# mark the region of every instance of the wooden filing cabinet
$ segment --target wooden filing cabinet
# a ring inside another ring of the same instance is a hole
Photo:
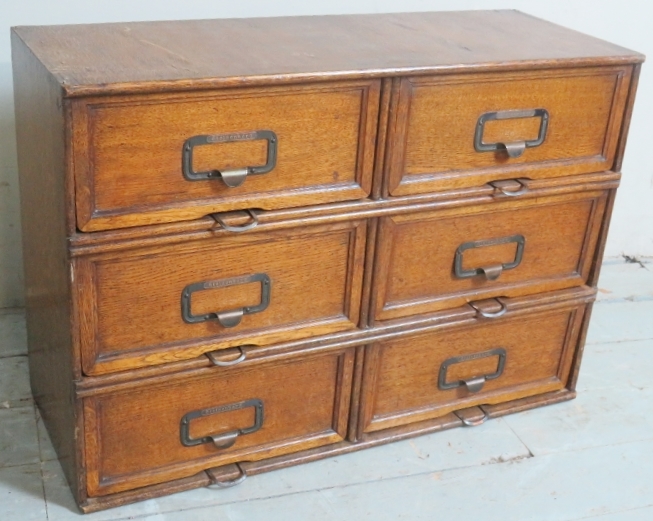
[[[14,28],[12,36],[25,267],[30,370],[33,393],[80,508],[88,512],[200,486],[230,486],[258,473],[447,428],[478,424],[490,418],[573,397],[643,56],[513,11],[465,12],[189,21]]]

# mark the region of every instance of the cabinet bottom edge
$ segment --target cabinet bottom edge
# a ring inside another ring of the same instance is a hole
[[[441,417],[367,434],[354,441],[345,441],[259,461],[227,465],[201,472],[189,477],[118,493],[88,498],[78,504],[81,511],[85,513],[95,512],[202,487],[209,486],[216,481],[227,482],[247,477],[296,465],[345,454],[371,447],[458,427],[465,426],[463,415],[449,413]],[[575,391],[564,389],[493,405],[484,405],[477,408],[487,419],[495,418],[573,399],[576,395]]]

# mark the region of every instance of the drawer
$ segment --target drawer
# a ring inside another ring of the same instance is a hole
[[[268,363],[248,370],[217,368],[173,375],[134,384],[104,388],[99,393],[87,392],[83,401],[88,492],[90,496],[104,495],[193,475],[203,470],[235,462],[253,461],[342,441],[346,435],[354,358],[352,349],[309,357],[298,357],[283,363]]]
[[[77,223],[80,230],[91,231],[195,219],[211,213],[246,208],[274,209],[365,198],[370,193],[380,89],[378,80],[256,89],[232,89],[189,94],[89,98],[73,101],[73,164],[76,187]]]
[[[480,318],[471,326],[444,325],[436,331],[373,344],[366,347],[361,420],[363,432],[370,432],[439,417],[453,411],[477,405],[498,403],[563,389],[566,385],[586,306],[577,304],[538,312],[527,312],[515,317],[510,309],[503,317],[490,319]]]
[[[517,201],[502,202],[420,213],[403,214],[381,218],[373,293],[373,320],[380,321],[459,306],[471,300],[503,296],[510,297],[583,285],[589,275],[606,206],[607,192],[596,191]]]
[[[494,73],[408,78],[402,80],[398,96],[395,121],[389,132],[390,152],[387,193],[397,196],[480,186],[493,181],[514,178],[536,179],[612,170],[631,77],[631,67],[606,67],[505,73]]]
[[[197,357],[209,351],[248,344],[263,345],[352,329],[358,326],[360,307],[366,223],[361,221],[321,226],[296,228],[275,232],[220,236],[211,239],[82,256],[74,261],[75,305],[81,327],[79,338],[84,373],[91,375],[137,368]]]

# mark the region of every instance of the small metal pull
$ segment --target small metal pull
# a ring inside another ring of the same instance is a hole
[[[504,302],[498,298],[493,299],[471,302],[469,302],[469,305],[476,310],[479,316],[490,319],[497,318],[502,316],[506,314],[507,308]],[[499,310],[495,312],[489,311],[487,310],[487,306],[495,303],[499,303]]]
[[[259,399],[251,399],[240,402],[229,404],[193,411],[186,414],[182,417],[180,424],[180,441],[186,448],[208,443],[212,443],[218,449],[225,449],[232,446],[240,435],[250,434],[259,430],[263,423],[264,419],[263,402]],[[190,424],[193,419],[241,409],[254,406],[255,412],[255,420],[252,426],[214,435],[210,435],[199,438],[190,438]]]
[[[503,264],[495,265],[484,267],[478,269],[483,273],[485,277],[488,281],[492,281],[497,280],[503,271]]]
[[[545,109],[528,109],[526,110],[510,110],[484,113],[480,116],[477,122],[474,138],[474,147],[477,152],[485,152],[501,150],[505,150],[510,158],[519,158],[524,152],[526,148],[535,147],[541,145],[545,140],[548,127],[549,117],[549,112]],[[523,141],[487,143],[483,141],[484,128],[487,121],[514,119],[530,118],[537,117],[541,118],[538,136],[536,139]]]
[[[221,214],[217,213],[210,214],[213,219],[224,229],[231,232],[243,232],[255,228],[259,223],[258,216],[252,209],[243,210],[250,216],[251,222],[247,224],[239,226],[235,226],[229,225],[225,223]]]
[[[484,384],[487,380],[492,380],[500,377],[504,371],[507,354],[505,348],[497,348],[479,353],[475,353],[453,357],[446,360],[442,363],[439,371],[438,382],[438,388],[441,390],[448,390],[457,388],[463,386],[471,393],[479,392],[483,388]],[[447,374],[449,367],[455,364],[467,362],[490,357],[498,355],[497,369],[492,373],[474,377],[467,379],[447,382]]]
[[[468,392],[473,393],[479,392],[483,387],[486,381],[486,376],[480,376],[472,379],[462,380],[462,381]]]
[[[517,158],[521,156],[524,152],[526,148],[526,141],[517,141],[519,142],[505,143],[498,143],[505,148],[509,157],[513,158]]]
[[[258,273],[252,275],[195,283],[186,286],[182,292],[181,297],[181,312],[183,320],[187,323],[193,324],[211,320],[216,320],[224,327],[229,328],[237,326],[241,322],[243,315],[257,313],[263,311],[268,307],[270,301],[271,281],[270,277],[264,273]],[[261,282],[261,299],[258,305],[251,306],[247,306],[238,309],[218,312],[209,313],[201,315],[193,315],[191,311],[191,297],[194,292],[205,290],[222,288],[252,282]]]
[[[456,251],[454,261],[454,272],[456,277],[461,278],[468,278],[483,274],[488,281],[493,281],[499,278],[503,271],[515,268],[520,264],[523,258],[525,243],[525,239],[523,235],[514,235],[506,237],[468,242],[461,244]],[[470,249],[512,243],[517,243],[517,247],[514,260],[503,264],[487,266],[471,269],[463,269],[463,260],[464,252]]]
[[[225,449],[231,447],[235,442],[239,435],[241,434],[240,431],[234,431],[223,434],[210,436],[215,447],[219,449]]]
[[[522,195],[528,192],[529,190],[528,186],[523,182],[517,179],[510,180],[497,181],[489,183],[492,186],[502,194],[509,197],[513,197]],[[514,190],[511,188],[516,188]]]
[[[221,180],[229,187],[237,187],[242,184],[249,173],[249,168],[240,168],[242,169],[224,170],[220,170]]]
[[[205,353],[208,358],[215,366],[224,367],[229,367],[234,366],[242,362],[246,359],[246,353],[241,346],[235,348],[215,351],[211,352]],[[220,359],[219,356],[222,355],[227,354],[234,351],[241,353],[238,357],[232,360],[225,361]]]
[[[482,409],[478,408],[482,412],[482,416],[478,418],[473,417],[469,414],[465,414],[464,411],[468,411],[468,409],[454,412],[461,420],[464,425],[468,427],[472,427],[479,426],[486,422],[489,418],[488,414]]]
[[[184,178],[189,181],[198,181],[219,178],[224,182],[227,187],[234,188],[240,186],[248,175],[255,175],[268,173],[276,166],[277,152],[277,136],[272,130],[259,130],[258,131],[194,136],[186,140],[182,148],[182,170]],[[193,171],[193,152],[195,147],[205,145],[238,141],[246,141],[267,139],[267,159],[265,165],[255,166],[249,166],[235,169],[213,170],[199,172]]]
[[[207,488],[211,488],[215,487],[220,488],[229,488],[240,484],[246,480],[247,476],[246,471],[242,468],[240,464],[235,464],[241,474],[237,478],[227,481],[221,481],[215,478],[211,472],[207,472],[212,482]]]
[[[219,323],[224,327],[229,328],[237,326],[241,321],[244,314],[244,310],[242,308],[240,309],[221,312],[216,313],[216,317]]]

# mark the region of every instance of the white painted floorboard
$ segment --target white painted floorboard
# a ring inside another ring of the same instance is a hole
[[[362,520],[482,519],[486,521],[653,521],[653,270],[653,266],[611,261],[605,263],[580,376],[577,400],[496,419],[474,429],[456,429],[257,476],[232,489],[217,490],[199,489],[81,517],[76,509],[48,437],[30,397],[25,351],[24,316],[16,310],[0,314],[0,521],[63,520],[79,519],[98,520],[189,521]]]

